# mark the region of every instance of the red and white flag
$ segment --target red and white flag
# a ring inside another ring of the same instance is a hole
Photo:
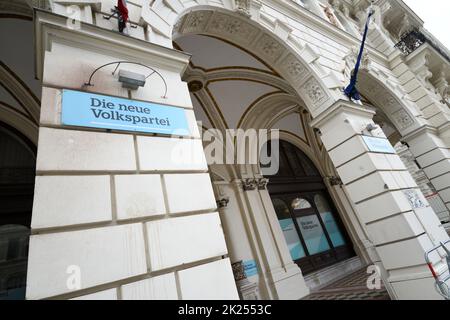
[[[128,22],[129,16],[128,17],[129,12],[127,6],[127,1],[125,0],[118,0],[118,4],[117,7],[119,11],[120,15],[121,15],[124,22],[124,23]]]

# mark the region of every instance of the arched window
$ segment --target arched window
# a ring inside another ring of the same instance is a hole
[[[278,220],[292,258],[301,268],[305,275],[311,272],[352,257],[354,253],[351,243],[348,239],[342,224],[330,198],[320,173],[310,159],[300,150],[288,142],[279,140],[279,171],[274,175],[268,177],[270,182],[268,188]]]

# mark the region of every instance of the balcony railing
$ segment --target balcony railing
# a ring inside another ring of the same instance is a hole
[[[404,35],[401,39],[395,46],[397,48],[405,55],[407,56],[409,55],[419,48],[425,43],[429,44],[432,47],[445,59],[450,63],[450,57],[447,50],[444,48],[428,35],[421,31],[416,29],[415,29]]]

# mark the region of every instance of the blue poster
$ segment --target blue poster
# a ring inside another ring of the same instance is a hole
[[[243,261],[244,269],[244,273],[247,278],[258,274],[258,270],[257,265],[255,260],[246,260],[248,261]]]
[[[292,258],[295,261],[300,259],[306,256],[305,252],[301,244],[300,239],[296,230],[292,218],[287,219],[279,220],[280,225],[284,235],[289,250]]]
[[[114,97],[70,90],[63,90],[62,99],[62,125],[87,127],[140,132],[165,134],[169,135],[186,136],[190,134],[184,109],[176,107],[153,103],[137,101]]]

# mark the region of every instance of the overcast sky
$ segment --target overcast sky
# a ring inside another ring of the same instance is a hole
[[[438,39],[450,50],[450,0],[403,0],[424,22],[425,28],[429,31]]]

